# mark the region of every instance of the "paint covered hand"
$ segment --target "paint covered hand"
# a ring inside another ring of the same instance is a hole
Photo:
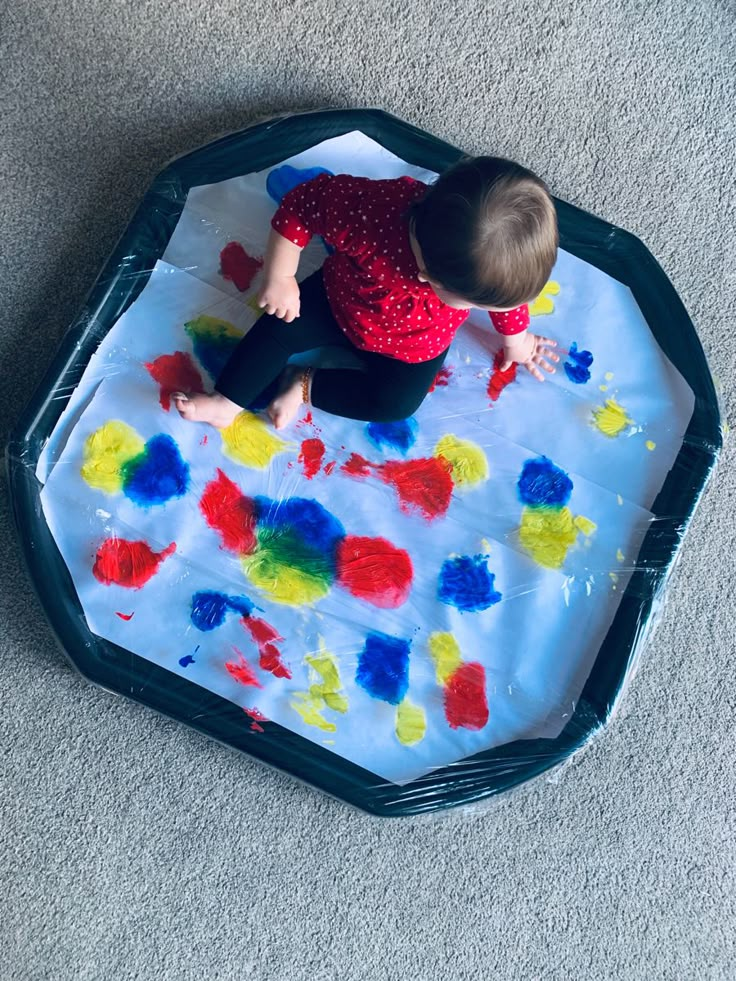
[[[299,316],[300,310],[300,289],[295,276],[285,276],[277,277],[269,276],[257,296],[258,306],[270,315],[274,315],[289,323]]]
[[[500,367],[501,371],[507,370],[515,363],[522,364],[539,381],[545,380],[541,370],[551,374],[555,371],[554,363],[559,362],[559,357],[553,350],[557,342],[549,338],[526,331],[504,337],[503,362]]]

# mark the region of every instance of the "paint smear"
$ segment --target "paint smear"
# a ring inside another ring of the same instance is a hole
[[[322,174],[333,176],[331,171],[323,167],[301,168],[296,168],[288,164],[284,164],[271,170],[267,177],[266,186],[267,194],[279,205],[283,197],[297,186]]]
[[[445,632],[435,632],[430,636],[429,643],[430,654],[434,663],[438,683],[444,686],[462,663],[461,651],[453,634]]]
[[[263,687],[252,670],[243,654],[237,647],[232,647],[238,658],[237,662],[225,662],[225,667],[229,674],[240,684],[259,688]]]
[[[276,677],[289,679],[292,675],[287,666],[283,663],[281,653],[275,642],[284,640],[276,628],[263,619],[245,616],[241,621],[243,626],[256,644],[259,652],[259,665],[261,669],[267,671]]]
[[[608,399],[603,406],[599,406],[593,409],[592,422],[596,429],[604,435],[610,438],[614,438],[618,436],[629,426],[633,424],[633,420],[628,415],[626,409],[613,399]]]
[[[461,727],[475,730],[483,728],[488,723],[489,713],[485,687],[485,670],[481,664],[476,662],[463,662],[460,649],[455,638],[451,633],[435,632],[429,637],[429,649],[435,668],[438,683],[443,686],[445,715],[452,729]]]
[[[552,506],[559,507],[568,503],[573,489],[573,483],[567,474],[560,468],[553,464],[549,458],[543,456],[526,461],[517,484],[518,492],[521,500],[524,504],[532,506]]]
[[[311,682],[309,692],[297,692],[290,704],[306,724],[314,726],[324,731],[336,732],[336,725],[325,719],[322,713],[328,709],[344,714],[348,708],[348,701],[342,691],[342,686],[336,659],[325,647],[323,639],[319,637],[320,654],[316,656],[307,656],[304,661],[309,665]]]
[[[597,524],[583,515],[579,515],[574,517],[574,526],[587,537],[593,534],[597,529]]]
[[[413,578],[413,566],[408,552],[395,546],[384,538],[374,538],[348,535],[338,544],[336,557],[337,577],[339,584],[354,596],[382,609],[394,609],[405,603],[411,590]]]
[[[406,419],[392,422],[369,422],[366,427],[366,434],[378,449],[386,447],[397,450],[405,455],[414,444],[417,435],[418,425],[413,416]]]
[[[498,603],[502,598],[502,594],[494,589],[495,576],[487,568],[488,555],[469,556],[461,555],[446,560],[443,564],[440,573],[437,597],[440,601],[465,612],[477,612],[485,610]]]
[[[122,467],[123,489],[126,496],[135,504],[146,507],[165,503],[172,499],[184,496],[189,488],[189,466],[183,459],[173,438],[167,434],[158,434],[147,441],[143,451],[136,457],[124,463]]]
[[[403,700],[407,692],[409,676],[409,655],[410,645],[408,641],[377,632],[367,634],[364,647],[359,656],[355,682],[373,697],[397,706]]]
[[[185,668],[192,664],[196,663],[192,655],[185,655],[184,657],[180,658],[178,663],[181,667]]]
[[[159,401],[163,409],[168,412],[171,404],[171,396],[173,392],[198,393],[203,393],[204,389],[201,376],[188,352],[177,351],[173,354],[160,356],[145,366],[151,376],[160,387]]]
[[[275,456],[288,450],[292,444],[286,442],[273,435],[264,421],[250,412],[243,411],[236,418],[231,425],[220,431],[224,454],[234,461],[248,467],[258,469],[266,469]]]
[[[298,461],[303,467],[303,473],[306,478],[311,480],[319,471],[321,467],[325,453],[325,447],[321,439],[317,438],[309,438],[302,441]]]
[[[255,509],[253,500],[243,495],[239,487],[225,475],[223,471],[218,469],[216,479],[207,484],[200,500],[200,509],[209,527],[218,532],[226,549],[239,554],[248,554],[255,550],[257,543],[255,531]]]
[[[594,359],[590,351],[578,349],[577,342],[573,342],[570,346],[568,353],[569,360],[564,363],[564,369],[568,378],[575,384],[586,384],[590,379],[591,375],[590,368]]]
[[[161,563],[177,549],[174,541],[160,552],[156,552],[144,541],[132,541],[116,538],[105,539],[97,550],[95,562],[92,571],[97,580],[106,585],[116,584],[128,588],[140,588],[156,574]]]
[[[143,452],[145,444],[140,435],[131,427],[119,420],[110,420],[95,431],[86,439],[83,449],[83,463],[80,474],[88,485],[109,494],[115,494],[123,490],[123,465]]]
[[[483,450],[476,444],[467,440],[463,440],[452,434],[446,434],[437,443],[434,450],[434,456],[445,458],[451,466],[452,480],[456,486],[473,486],[486,480],[489,474],[487,458]]]
[[[396,716],[395,734],[401,744],[407,746],[414,745],[422,740],[426,732],[426,716],[424,710],[420,707],[415,705],[405,698],[398,706]]]
[[[255,606],[248,597],[241,595],[232,596],[215,590],[204,590],[193,593],[190,609],[190,621],[199,630],[203,632],[209,632],[221,626],[229,613],[237,614],[239,618],[248,617]]]
[[[453,370],[452,366],[445,366],[440,369],[428,391],[428,393],[432,393],[437,388],[442,387],[446,387],[449,385],[449,381],[452,376]]]
[[[647,450],[652,451],[656,448],[656,443],[650,440],[647,440],[645,444]]]
[[[538,564],[546,568],[558,569],[563,565],[569,548],[576,542],[578,533],[570,508],[528,507],[523,509],[519,534],[520,544]]]
[[[481,730],[489,721],[489,711],[485,688],[485,669],[479,662],[463,662],[449,679],[444,690],[444,703],[446,718],[451,728],[455,729],[460,727],[472,730]]]
[[[243,712],[251,718],[250,730],[261,733],[265,731],[259,723],[262,722],[267,722],[270,720],[255,707],[250,708],[246,707],[243,707]]]
[[[236,241],[232,241],[225,246],[220,253],[220,272],[225,280],[233,282],[240,292],[245,292],[250,286],[253,280],[263,265],[263,259],[251,257],[246,251],[242,244]]]
[[[133,617],[135,613],[125,614],[121,612],[116,612],[116,616],[117,616],[124,621],[129,622]]]
[[[429,522],[445,515],[449,505],[454,485],[451,474],[451,464],[442,457],[432,457],[406,461],[389,461],[383,464],[373,464],[354,452],[340,470],[348,475],[360,479],[368,476],[373,472],[385,483],[393,487],[399,496],[399,507],[406,514],[418,513]]]
[[[191,339],[196,357],[206,370],[212,379],[216,379],[223,369],[227,361],[242,337],[243,332],[229,322],[203,314],[193,320],[186,322],[184,328],[187,334]]]
[[[507,386],[515,381],[517,376],[517,364],[513,362],[508,369],[501,370],[501,366],[504,361],[504,355],[503,351],[498,351],[494,358],[492,373],[488,383],[487,390],[488,396],[492,402],[496,402],[503,391]]]
[[[332,722],[327,720],[322,714],[322,709],[324,704],[321,699],[313,699],[308,692],[296,692],[288,704],[300,715],[305,724],[327,732],[336,732],[337,726]]]
[[[553,280],[551,280],[546,283],[538,297],[529,306],[529,312],[530,316],[548,315],[554,312],[554,303],[551,297],[560,294],[560,284]]]

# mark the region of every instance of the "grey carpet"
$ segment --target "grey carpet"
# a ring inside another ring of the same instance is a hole
[[[30,590],[14,539],[3,482],[0,583],[2,715],[0,978],[4,981],[134,979],[307,981],[506,979],[730,979],[736,977],[734,851],[734,668],[736,493],[731,440],[686,539],[659,626],[616,720],[558,780],[533,783],[484,810],[421,821],[379,822],[126,701],[83,683],[62,657]],[[466,149],[511,155],[543,174],[560,196],[636,233],[658,257],[694,318],[732,420],[736,393],[734,233],[736,14],[730,1],[545,0],[272,1],[5,0],[0,11],[2,432],[6,437],[144,191],[169,158],[271,112],[327,106],[380,106]]]

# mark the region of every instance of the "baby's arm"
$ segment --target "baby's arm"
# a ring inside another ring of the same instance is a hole
[[[540,368],[547,373],[554,373],[555,369],[551,362],[559,362],[559,356],[550,349],[556,347],[556,341],[528,331],[530,321],[528,307],[526,304],[512,310],[504,311],[491,311],[489,315],[496,329],[503,337],[503,349],[504,359],[501,365],[501,370],[508,370],[514,362],[521,364],[539,381],[543,381],[544,377]]]
[[[280,234],[273,227],[270,233],[264,261],[263,283],[257,297],[258,306],[265,310],[267,314],[273,314],[289,323],[299,316],[300,308],[300,293],[296,275],[302,248]]]

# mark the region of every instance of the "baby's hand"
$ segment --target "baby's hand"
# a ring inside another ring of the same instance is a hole
[[[274,315],[289,323],[300,315],[300,290],[296,279],[293,275],[284,277],[267,279],[257,295],[257,305],[271,315]]]
[[[557,342],[551,339],[525,331],[519,334],[504,337],[504,360],[501,366],[502,371],[510,368],[513,363],[522,364],[539,382],[544,381],[544,377],[539,368],[550,374],[555,372],[555,368],[550,362],[559,362],[559,356],[550,349],[557,347]]]

